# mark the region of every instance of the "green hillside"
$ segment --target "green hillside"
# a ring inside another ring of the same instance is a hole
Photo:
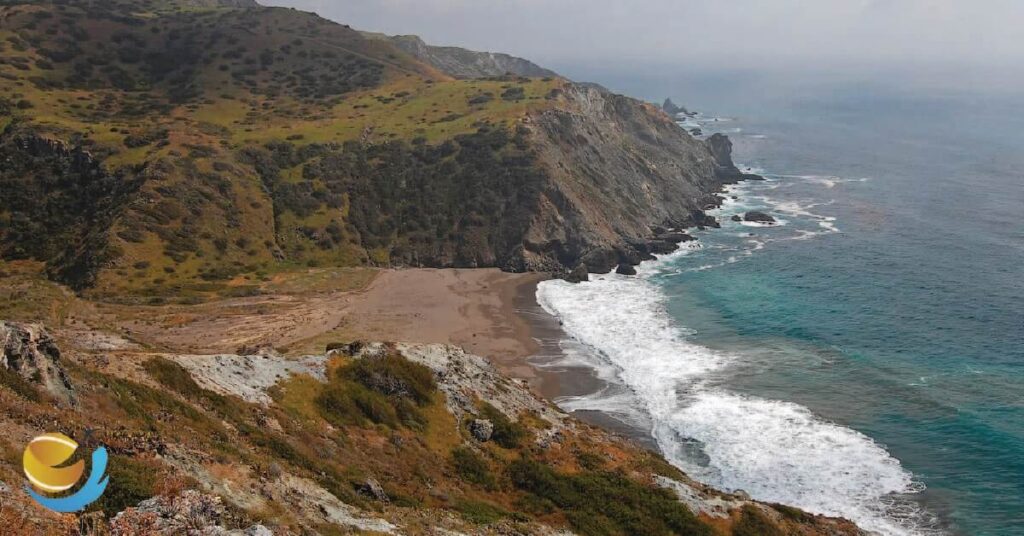
[[[51,277],[97,296],[194,299],[215,292],[245,293],[251,282],[272,272],[300,265],[499,265],[518,237],[512,232],[539,180],[531,155],[515,126],[527,113],[548,107],[564,80],[554,79],[454,80],[382,41],[364,39],[358,32],[311,14],[288,9],[209,7],[210,2],[72,1],[0,3],[0,158],[14,164],[0,169],[0,253],[4,258],[46,261]]]

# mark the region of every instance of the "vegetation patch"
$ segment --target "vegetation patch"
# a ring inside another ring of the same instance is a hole
[[[748,505],[743,507],[740,519],[733,527],[732,536],[785,536],[785,534],[775,523],[756,507],[751,505]]]
[[[38,389],[15,372],[8,369],[4,366],[0,366],[0,385],[10,390],[20,397],[32,402],[41,402],[44,398]]]
[[[525,426],[508,418],[505,414],[487,402],[481,403],[481,416],[485,419],[490,420],[494,427],[492,432],[491,439],[502,447],[510,449],[517,449],[522,445],[524,440],[528,437],[529,433]]]
[[[395,352],[378,357],[365,357],[333,371],[330,379],[315,401],[324,419],[338,426],[380,424],[393,428],[403,427],[424,429],[428,421],[421,410],[433,402],[436,388],[430,368],[410,361]]]
[[[494,489],[496,486],[496,480],[487,461],[473,450],[469,447],[461,446],[453,450],[451,456],[451,463],[457,474],[466,481],[475,484],[479,485],[487,489]]]
[[[585,471],[577,474],[564,474],[536,461],[523,459],[510,464],[507,473],[514,486],[530,495],[530,499],[522,502],[524,507],[538,514],[547,514],[561,509],[574,529],[583,534],[606,535],[712,535],[711,529],[699,520],[667,490],[642,484],[617,473]]]
[[[459,512],[462,516],[466,520],[476,524],[483,525],[494,523],[511,515],[509,512],[500,507],[486,501],[462,500],[455,503],[455,510]]]

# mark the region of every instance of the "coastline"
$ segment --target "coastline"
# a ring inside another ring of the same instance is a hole
[[[521,357],[521,362],[532,369],[531,377],[523,379],[529,380],[532,388],[543,398],[555,404],[562,400],[591,395],[605,389],[618,388],[600,379],[593,368],[565,361],[569,356],[563,345],[569,338],[568,334],[563,330],[558,319],[546,311],[537,301],[537,288],[542,279],[517,286],[513,304],[517,317],[516,321],[525,324],[528,334],[538,349],[531,355]],[[585,422],[630,439],[647,449],[660,452],[658,445],[647,429],[626,422],[609,413],[593,410],[573,410],[561,408],[568,413]],[[502,364],[497,364],[506,374],[514,375],[516,368],[502,368]],[[581,347],[576,351],[591,351]]]

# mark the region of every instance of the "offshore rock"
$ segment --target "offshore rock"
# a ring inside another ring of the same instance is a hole
[[[589,274],[587,266],[584,264],[579,264],[566,276],[565,280],[571,283],[579,283],[589,281]]]
[[[776,223],[776,220],[771,216],[763,212],[757,211],[749,211],[743,217],[744,221],[750,222],[767,223]]]
[[[617,274],[624,275],[632,276],[638,274],[634,266],[627,264],[621,264],[617,267],[616,272]]]

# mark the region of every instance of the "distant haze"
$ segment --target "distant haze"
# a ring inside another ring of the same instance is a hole
[[[1024,39],[1019,28],[1024,18],[1024,2],[1017,0],[648,0],[637,1],[595,0],[261,0],[265,4],[288,6],[315,12],[360,29],[397,34],[418,34],[430,43],[504,52],[522,56],[575,78],[612,79],[690,69],[709,70],[771,70],[776,72],[876,78],[898,76],[959,88],[986,85],[995,87],[1018,86],[1019,66],[1024,64]]]

